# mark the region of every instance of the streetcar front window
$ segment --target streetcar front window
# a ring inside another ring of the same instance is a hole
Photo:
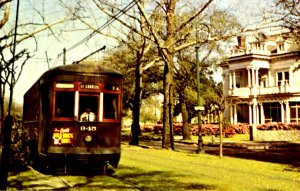
[[[95,95],[91,95],[85,94],[84,95],[80,95],[79,101],[79,105],[80,121],[98,121],[98,111],[99,101],[98,103],[99,97]]]
[[[116,94],[109,94],[105,93],[104,96],[103,100],[104,106],[103,110],[104,114],[104,118],[107,119],[118,119],[118,95]]]
[[[55,117],[69,118],[73,118],[74,116],[74,92],[62,91],[58,91],[57,93],[56,91],[55,112]]]

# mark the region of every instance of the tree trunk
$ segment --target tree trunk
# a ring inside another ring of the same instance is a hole
[[[0,140],[2,141],[3,136],[4,122],[5,115],[4,100],[5,87],[2,83],[2,82],[1,80],[0,89],[0,113],[1,111],[0,118]]]
[[[139,53],[137,53],[137,59],[135,73],[135,93],[134,98],[133,117],[133,121],[131,126],[132,138],[130,142],[131,145],[139,145],[139,138],[138,138],[141,132],[140,127],[139,120],[140,122],[140,107],[141,89],[141,83],[142,79],[141,70],[141,57]]]
[[[163,92],[164,96],[163,109],[163,127],[162,144],[162,148],[166,148],[167,149],[171,147],[170,130],[171,129],[170,124],[170,113],[171,115],[170,108],[171,103],[170,101],[171,95],[170,97],[171,91],[170,93],[171,79],[172,75],[171,74],[167,63],[165,63],[164,70],[164,75]]]
[[[166,15],[166,29],[167,31],[166,36],[166,40],[163,47],[159,47],[159,51],[165,62],[164,71],[164,83],[163,92],[164,96],[163,111],[163,133],[162,148],[170,148],[174,149],[173,136],[173,103],[174,105],[173,98],[173,76],[174,62],[173,64],[174,55],[175,33],[176,35],[175,26],[175,14],[176,0],[169,0],[167,1],[162,1],[165,7]]]
[[[180,98],[181,111],[182,115],[183,127],[182,132],[183,136],[183,140],[191,140],[190,133],[188,118],[188,112],[186,106],[186,93],[184,90]]]

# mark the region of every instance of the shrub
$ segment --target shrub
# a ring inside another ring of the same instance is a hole
[[[181,135],[183,131],[183,127],[181,123],[177,124],[174,124],[173,127],[173,133],[177,135]]]
[[[291,123],[287,124],[288,123],[274,122],[270,122],[268,123],[262,124],[257,126],[257,129],[260,130],[275,130],[273,131],[278,130],[300,130],[300,124],[295,123]]]
[[[153,132],[154,128],[154,126],[147,126],[142,128],[142,132]]]
[[[26,166],[30,165],[31,164],[29,147],[28,144],[28,137],[26,132],[22,131],[22,124],[15,121],[14,127],[13,128],[11,132],[11,139],[9,155],[9,164],[11,169],[16,170],[22,170],[26,168]]]
[[[236,133],[239,134],[248,134],[249,132],[249,125],[245,123],[238,123],[238,124],[234,126],[235,130]]]
[[[156,134],[161,134],[163,130],[163,125],[162,124],[158,124],[154,126],[153,132]]]

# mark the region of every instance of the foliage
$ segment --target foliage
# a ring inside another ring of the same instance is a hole
[[[113,68],[119,71],[123,74],[124,78],[123,85],[123,100],[122,98],[124,110],[125,111],[128,109],[132,109],[133,105],[134,97],[134,85],[133,85],[135,80],[134,76],[135,76],[133,68],[134,68],[135,58],[135,56],[130,49],[120,46],[119,49],[109,52],[103,58],[101,62],[103,65],[108,67]]]
[[[240,134],[247,134],[250,132],[249,127],[249,125],[245,123],[239,123],[236,125],[225,125],[223,129],[223,134],[227,137],[232,137],[233,135]],[[219,135],[220,131],[219,124],[202,124],[201,128],[203,137],[204,136],[209,135]],[[148,125],[142,128],[142,132],[151,132],[155,134],[161,134],[162,132],[162,128],[163,128],[161,124],[157,124],[155,125]],[[177,123],[173,125],[173,131],[175,135],[182,135],[182,125],[181,123]],[[198,125],[192,124],[194,125],[189,125],[191,135],[198,135]]]
[[[30,154],[28,144],[28,137],[26,133],[27,132],[23,132],[21,119],[19,115],[15,115],[17,116],[14,116],[14,125],[11,134],[11,139],[12,141],[10,145],[10,150],[9,152],[10,156],[9,160],[10,168],[14,170],[21,170],[27,168],[25,167],[31,164],[30,158]]]
[[[279,122],[271,122],[263,124],[257,126],[257,129],[260,130],[276,130],[274,131],[279,130],[300,130],[300,124],[296,123],[288,123],[290,124]]]
[[[26,15],[21,15],[22,11],[11,14],[15,9],[11,9],[11,5],[17,5],[14,3],[12,4],[12,0],[4,0],[6,1],[1,1],[0,6],[1,13],[0,20],[0,83],[0,126],[2,127],[6,113],[11,114],[13,94],[14,88],[22,73],[24,66],[31,57],[31,52],[37,51],[38,43],[37,36],[46,31],[50,31],[50,36],[48,33],[47,38],[52,35],[56,36],[54,28],[67,20],[68,16],[59,20],[54,20],[51,18],[49,23],[48,17],[44,14],[44,12],[36,7],[30,7],[37,5],[32,4],[27,8]],[[4,100],[7,95],[6,90],[9,90],[9,99],[7,108],[4,104]],[[28,19],[27,15],[32,15],[32,13],[37,13],[35,17]],[[34,47],[30,50],[23,47]],[[35,46],[30,45],[33,42]],[[16,16],[20,13],[20,16]]]
[[[240,126],[236,125],[235,126],[231,125],[232,126],[226,126],[224,127],[222,132],[225,137],[231,137],[237,134],[238,133],[248,133],[249,131],[249,126],[245,126],[243,131],[240,131]],[[201,127],[201,129],[203,136],[210,135],[220,135],[220,129],[219,125],[211,124],[202,124]],[[193,125],[192,129],[192,133],[193,135],[197,135],[198,133],[198,127],[197,125]]]
[[[272,20],[273,20],[277,21],[278,25],[285,29],[289,29],[287,30],[294,36],[293,40],[294,42],[296,40],[299,45],[300,41],[300,10],[299,12],[300,1],[290,0],[275,0],[271,10],[271,15],[270,13]],[[293,71],[299,70],[300,68],[300,64],[299,64],[294,67]]]
[[[140,121],[146,123],[146,122],[155,123],[160,120],[159,117],[161,116],[157,115],[160,113],[161,107],[161,103],[154,97],[149,97],[149,98],[142,100],[142,102],[140,114]]]
[[[293,33],[298,41],[299,43],[300,41],[300,14],[299,9],[300,3],[299,1],[291,0],[275,0],[274,2],[273,13],[271,16],[276,18],[279,21],[281,26],[287,29]]]
[[[72,11],[74,17],[80,21],[94,32],[110,37],[118,41],[124,47],[128,48],[128,55],[122,54],[125,57],[129,55],[136,58],[130,67],[136,64],[135,71],[137,72],[130,76],[137,78],[129,81],[136,83],[128,83],[129,91],[125,91],[124,97],[126,101],[125,107],[134,110],[140,107],[138,98],[141,86],[142,92],[141,98],[145,98],[151,95],[151,83],[162,83],[164,99],[163,106],[163,122],[165,130],[164,133],[163,146],[169,147],[171,139],[170,133],[170,125],[173,119],[174,97],[178,95],[174,92],[174,88],[181,94],[180,90],[186,91],[187,85],[193,77],[190,73],[189,67],[185,67],[185,71],[179,71],[184,67],[180,65],[189,63],[191,59],[187,60],[180,56],[184,52],[189,53],[191,49],[194,49],[194,45],[198,44],[205,56],[203,60],[210,60],[210,64],[216,63],[217,53],[222,52],[219,44],[215,41],[225,40],[232,35],[231,31],[236,30],[239,26],[236,18],[231,14],[213,7],[213,0],[200,1],[196,3],[188,1],[135,1],[128,4],[129,9],[124,10],[120,8],[120,1],[111,2],[105,0],[93,1],[96,8],[110,18],[116,20],[118,24],[111,25],[116,29],[113,33],[97,29],[87,22],[91,18],[82,17],[82,13],[88,14],[86,9],[93,6],[78,2],[76,6],[76,12]],[[198,40],[194,35],[196,30],[202,30]],[[141,73],[143,79],[143,88],[140,84],[140,77]],[[116,11],[122,13],[121,16],[116,16]],[[134,112],[134,117],[133,121],[136,122],[136,112]],[[205,76],[208,72],[203,72],[201,76]],[[210,40],[212,35],[217,40]],[[135,91],[133,91],[132,84],[135,84]],[[121,67],[127,69],[128,65]],[[94,18],[94,11],[91,16]],[[185,96],[182,100],[186,100]],[[211,58],[207,59],[208,55]]]

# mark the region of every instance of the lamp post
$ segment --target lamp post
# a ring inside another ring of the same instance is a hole
[[[201,109],[202,109],[200,105],[200,74],[199,57],[199,32],[197,28],[196,33],[196,44],[195,48],[196,54],[196,64],[197,82],[197,105],[196,109],[198,113],[198,146],[196,152],[197,153],[202,153],[204,152],[203,145],[203,141],[202,134],[201,129],[202,131],[201,113]]]

